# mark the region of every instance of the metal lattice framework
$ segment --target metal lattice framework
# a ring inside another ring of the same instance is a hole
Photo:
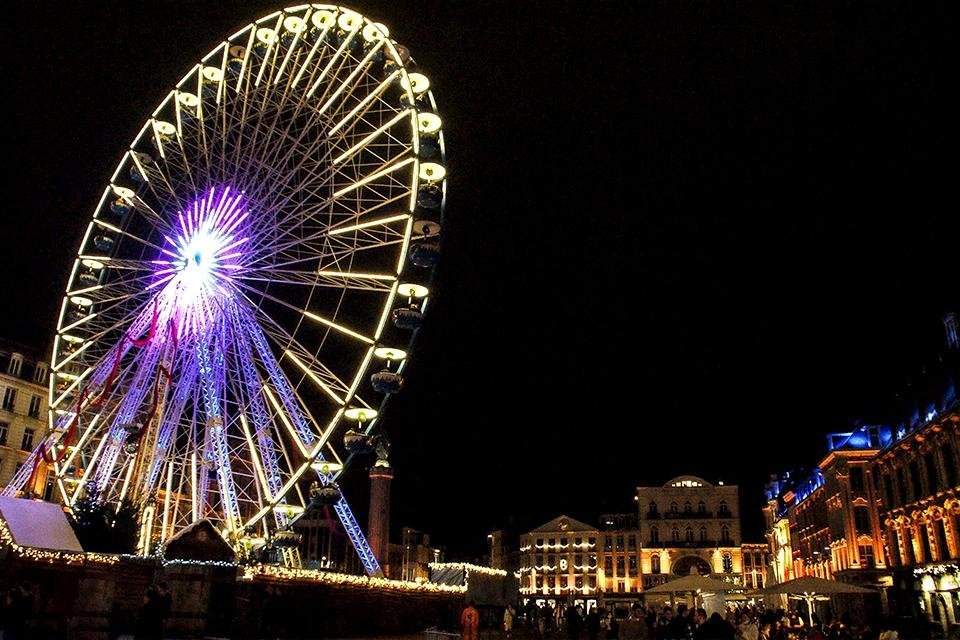
[[[152,114],[117,167],[92,217],[71,272],[58,323],[50,385],[50,433],[2,493],[11,495],[26,489],[42,460],[52,467],[59,496],[70,507],[94,484],[102,499],[118,504],[126,498],[143,505],[140,548],[144,554],[199,518],[210,518],[240,550],[252,538],[270,538],[310,503],[310,482],[333,487],[349,456],[342,439],[348,427],[369,435],[383,400],[367,380],[379,356],[401,374],[406,351],[387,348],[412,338],[410,317],[420,315],[436,248],[434,239],[445,195],[441,123],[426,77],[413,72],[407,49],[390,40],[387,28],[345,8],[306,4],[267,16],[232,35],[189,71]],[[370,575],[380,570],[342,494],[331,503]]]

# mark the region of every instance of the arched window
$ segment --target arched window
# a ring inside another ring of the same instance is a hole
[[[678,506],[676,502],[675,501],[670,503],[670,512],[673,513],[677,513],[678,511]]]
[[[684,514],[688,514],[692,513],[692,506],[690,502],[689,501],[685,501],[684,506]]]
[[[698,502],[698,506],[697,509],[698,513],[702,514],[706,512],[706,507],[705,503],[702,500]]]
[[[685,540],[688,542],[692,543],[694,540],[694,535],[693,530],[691,527],[687,527],[685,531]]]
[[[657,526],[652,526],[650,532],[650,541],[653,543],[659,543],[659,531]]]
[[[46,363],[39,362],[41,363],[37,363],[34,374],[34,381],[45,385],[48,371]]]
[[[699,538],[701,542],[705,542],[707,539],[707,530],[705,526],[701,526],[700,529],[699,534]]]
[[[732,573],[733,569],[732,557],[730,553],[725,553],[722,557],[722,564],[724,573]]]
[[[725,524],[721,530],[721,542],[730,542],[730,536],[729,529]]]
[[[658,510],[657,505],[655,501],[651,501],[648,506],[648,514],[654,516],[658,514]]]
[[[672,540],[678,542],[680,541],[680,535],[679,528],[677,527],[673,527],[672,530]]]
[[[661,571],[660,558],[659,554],[655,554],[651,556],[651,574],[659,574]]]
[[[719,505],[719,517],[728,517],[730,513],[728,506],[725,500],[722,500]]]

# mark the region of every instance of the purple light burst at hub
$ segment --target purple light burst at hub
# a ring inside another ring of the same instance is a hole
[[[213,303],[219,298],[233,297],[232,274],[242,267],[244,260],[243,246],[250,238],[245,234],[248,225],[243,225],[249,216],[242,193],[225,186],[221,188],[211,188],[183,211],[177,212],[176,237],[164,236],[165,242],[161,255],[156,261],[156,279],[149,288],[162,287],[159,297],[168,305],[173,316],[179,318],[177,323],[182,335],[192,333],[209,324],[213,310],[221,306]]]

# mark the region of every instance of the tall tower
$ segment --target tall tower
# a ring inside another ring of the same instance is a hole
[[[370,497],[368,527],[368,542],[385,575],[388,575],[388,553],[390,522],[390,483],[393,477],[393,470],[386,459],[380,458],[370,472]]]

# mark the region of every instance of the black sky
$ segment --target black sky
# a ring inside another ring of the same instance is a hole
[[[388,26],[430,77],[444,118],[450,179],[443,262],[431,312],[404,390],[387,417],[394,443],[394,523],[425,529],[453,551],[476,552],[489,529],[511,522],[522,531],[563,512],[592,521],[599,511],[631,509],[632,487],[689,472],[741,485],[748,535],[759,540],[760,488],[769,472],[816,461],[827,432],[840,431],[903,383],[941,345],[940,315],[960,306],[956,202],[957,142],[952,10],[947,2],[487,2],[396,0],[351,5]],[[5,220],[0,266],[7,294],[0,334],[47,349],[70,262],[104,183],[147,115],[192,64],[231,32],[281,5],[234,1],[11,3],[3,24]],[[363,481],[349,491],[362,503]]]

